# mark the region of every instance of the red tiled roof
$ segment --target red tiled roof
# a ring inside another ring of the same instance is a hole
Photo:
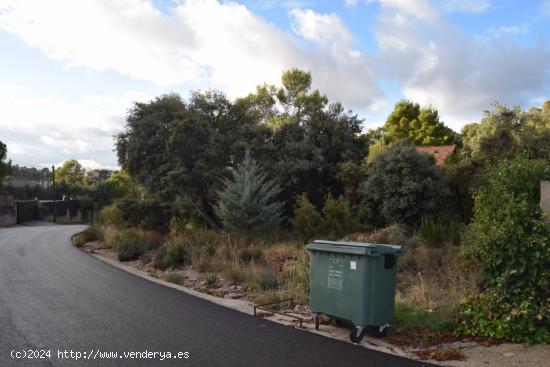
[[[416,149],[417,151],[433,155],[435,157],[437,165],[442,165],[445,160],[454,152],[456,145],[446,145],[444,146],[417,146]]]

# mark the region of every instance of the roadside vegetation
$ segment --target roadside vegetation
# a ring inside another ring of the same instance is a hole
[[[129,261],[175,284],[189,284],[210,293],[233,298],[246,298],[259,303],[291,298],[298,304],[308,305],[309,260],[303,244],[318,238],[398,244],[405,247],[405,255],[399,259],[394,340],[423,344],[456,337],[489,338],[531,343],[549,341],[550,231],[539,205],[539,181],[550,178],[550,101],[527,111],[495,104],[479,123],[467,124],[459,135],[444,125],[435,109],[406,101],[398,102],[382,128],[362,133],[363,121],[338,103],[331,103],[318,90],[311,90],[311,75],[295,69],[284,72],[281,87],[263,85],[246,97],[231,101],[216,91],[194,93],[187,101],[175,94],[163,95],[147,103],[135,103],[128,113],[125,130],[116,137],[115,148],[122,168],[112,191],[95,204],[95,224],[76,238],[77,245],[95,240],[97,251],[110,251],[121,261]],[[416,147],[452,145],[451,154],[441,162]]]

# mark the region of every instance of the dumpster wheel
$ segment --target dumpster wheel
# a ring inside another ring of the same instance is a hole
[[[390,324],[385,324],[376,328],[375,336],[379,338],[383,338],[387,336],[388,330],[391,326]]]
[[[358,326],[354,326],[349,335],[350,339],[353,343],[360,343],[364,337],[366,329],[366,328]]]

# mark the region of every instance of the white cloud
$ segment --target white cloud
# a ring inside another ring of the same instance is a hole
[[[145,80],[163,87],[189,85],[221,89],[231,97],[242,96],[254,90],[256,85],[264,82],[278,84],[285,68],[297,67],[312,72],[314,88],[318,88],[332,100],[341,100],[347,108],[367,110],[379,108],[383,101],[372,60],[366,55],[350,49],[351,35],[339,18],[332,14],[319,14],[312,12],[293,12],[299,36],[317,42],[316,47],[305,46],[290,31],[284,31],[235,2],[220,2],[213,0],[184,0],[167,12],[161,13],[147,0],[121,0],[117,1],[73,0],[0,0],[0,28],[20,37],[24,42],[51,58],[73,66],[95,71],[114,71],[131,78]],[[112,149],[112,135],[122,127],[124,113],[133,100],[145,100],[150,97],[130,92],[119,97],[89,96],[76,102],[50,98],[32,98],[20,90],[0,86],[0,94],[6,107],[0,110],[0,126],[9,136],[2,136],[18,144],[12,154],[24,162],[34,161],[36,152],[52,161],[73,158],[95,160],[104,165],[115,165]],[[319,38],[315,41],[316,34],[331,40],[329,45]],[[298,21],[309,19],[311,28]]]
[[[314,6],[315,2],[314,0],[256,0],[253,6],[258,6],[264,9],[269,9],[277,7],[288,9],[302,8]]]
[[[435,19],[440,10],[448,13],[457,12],[465,12],[477,14],[484,12],[490,7],[490,0],[363,0],[367,4],[378,3],[384,7],[389,7],[398,9],[405,14],[412,15],[420,19],[431,20]],[[357,0],[345,0],[346,6],[355,6],[359,1]]]
[[[17,93],[8,85],[0,85],[0,99],[4,102],[0,111],[0,123],[2,134],[2,140],[6,142],[8,149],[8,156],[17,163],[26,164],[35,164],[39,162],[55,162],[73,158],[98,161],[100,165],[111,167],[117,165],[113,152],[113,136],[123,128],[125,114],[133,101],[146,101],[153,97],[146,94],[134,92],[128,92],[116,97],[109,97],[92,95],[73,102],[69,102],[47,97],[24,97],[27,87],[20,86],[21,92]]]
[[[550,0],[543,0],[540,5],[540,9],[539,10],[540,14],[544,17],[550,17]]]
[[[102,169],[107,169],[116,170],[120,168],[117,166],[107,166],[98,162],[93,160],[81,159],[77,159],[81,166],[87,170]],[[40,167],[45,167],[50,168],[52,164],[48,163],[41,163],[37,165]],[[65,161],[60,161],[55,164],[54,164],[56,168],[61,167]]]
[[[456,130],[475,116],[479,117],[495,100],[512,105],[527,105],[531,98],[550,92],[550,75],[548,67],[550,63],[550,50],[547,44],[542,43],[531,46],[520,46],[513,39],[503,38],[477,38],[469,35],[440,18],[433,21],[426,21],[403,16],[401,6],[387,7],[380,16],[376,31],[376,35],[380,50],[380,59],[385,68],[385,77],[397,79],[404,96],[422,104],[433,104]]]
[[[497,37],[509,35],[514,35],[525,34],[528,32],[528,28],[525,24],[521,24],[523,25],[507,26],[493,27],[488,30],[489,33],[495,37]]]
[[[330,97],[341,100],[350,107],[366,108],[381,95],[374,79],[364,79],[363,84],[370,86],[351,101],[345,99],[351,93],[342,93],[340,80],[352,79],[356,70],[337,67],[341,57],[331,50],[311,49],[300,46],[292,35],[250,12],[245,6],[232,2],[219,2],[215,0],[187,0],[176,6],[166,15],[156,10],[149,0],[125,0],[104,2],[92,0],[54,0],[50,1],[16,0],[3,0],[0,4],[0,27],[20,37],[28,44],[43,51],[48,57],[99,71],[113,70],[133,78],[147,80],[162,86],[189,83],[222,89],[231,97],[240,96],[254,90],[255,86],[263,82],[278,83],[283,70],[294,66],[312,71],[314,80],[329,89],[324,90]],[[340,27],[333,32],[326,27],[320,27],[332,41],[349,41],[351,36],[339,19],[333,15],[321,15],[309,12],[305,16],[317,19],[313,23],[326,19],[330,25]],[[357,68],[357,59],[346,63]],[[362,72],[359,77],[369,77],[374,74]],[[300,34],[305,37],[313,36],[311,32]],[[362,68],[371,67],[367,62]],[[305,32],[308,28],[299,28]]]
[[[377,0],[383,8],[388,9],[396,10],[403,14],[413,16],[413,17],[424,21],[433,22],[439,20],[439,12],[438,8],[433,5],[427,0]]]
[[[295,9],[289,12],[294,21],[292,28],[295,33],[305,39],[316,43],[320,45],[339,45],[348,46],[353,39],[352,34],[337,15],[333,13],[327,14],[319,14],[310,9]]]
[[[438,1],[445,12],[465,12],[477,14],[481,13],[489,9],[490,5],[490,0],[438,0]]]
[[[3,0],[0,9],[0,27],[19,36],[28,44],[43,51],[49,58],[66,61],[70,64],[84,66],[97,71],[114,70],[131,77],[148,80],[161,85],[176,83],[195,79],[200,73],[200,67],[184,54],[195,42],[192,31],[186,25],[173,18],[166,18],[148,2],[127,0],[103,2],[86,0],[81,1],[61,0],[49,1]]]
[[[529,46],[518,46],[510,36],[528,30],[524,25],[492,28],[482,37],[470,36],[448,21],[444,15],[449,12],[481,13],[491,7],[489,0],[362,0],[362,4],[377,2],[380,9],[375,35],[379,50],[373,55],[353,49],[354,35],[336,14],[303,9],[310,1],[263,0],[261,6],[293,7],[288,14],[292,22],[292,30],[283,30],[235,2],[210,0],[181,0],[169,11],[159,12],[149,0],[98,1],[94,0],[0,0],[0,28],[10,32],[51,58],[75,67],[97,72],[110,71],[170,88],[206,86],[221,89],[231,97],[242,96],[264,82],[278,84],[282,71],[291,67],[298,67],[312,72],[314,85],[333,100],[341,100],[345,106],[383,121],[382,112],[390,107],[379,87],[380,79],[396,81],[404,96],[423,104],[433,104],[451,126],[457,129],[466,122],[478,119],[482,112],[495,100],[510,104],[526,104],[550,92],[550,51],[546,43]],[[126,110],[134,100],[145,101],[153,97],[145,93],[129,92],[114,97],[91,95],[77,100],[48,97],[32,97],[32,85],[0,84],[0,124],[3,141],[8,142],[9,155],[21,162],[59,162],[73,157],[90,165],[116,166],[112,148],[112,136],[122,128]],[[539,10],[550,15],[550,1],[545,1]],[[348,6],[356,5],[357,0],[345,0]]]
[[[315,43],[319,48],[310,57],[308,70],[311,70],[313,74],[314,86],[327,93],[330,99],[343,101],[347,107],[373,111],[378,111],[384,103],[384,96],[380,93],[377,81],[376,68],[372,59],[369,55],[352,49],[351,44],[353,40],[352,34],[339,17],[335,13],[325,14],[317,13],[310,9],[303,10],[295,9],[288,13],[293,20],[292,27],[293,31],[304,39]],[[368,105],[364,102],[368,100]]]

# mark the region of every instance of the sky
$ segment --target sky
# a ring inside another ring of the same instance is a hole
[[[364,130],[382,125],[396,102],[405,99],[437,108],[443,121],[458,132],[465,123],[477,122],[495,101],[525,109],[550,99],[550,0],[267,0],[245,1],[182,0],[0,0],[0,140],[8,145],[8,157],[14,164],[42,167],[77,158],[86,168],[117,168],[117,162],[113,147],[113,136],[124,129],[125,114],[135,101],[146,102],[161,94],[175,92],[186,98],[195,90],[218,89],[232,99],[254,91],[256,85],[264,83],[279,85],[282,71],[295,67],[311,72],[314,86],[333,101],[338,101],[365,120]]]

